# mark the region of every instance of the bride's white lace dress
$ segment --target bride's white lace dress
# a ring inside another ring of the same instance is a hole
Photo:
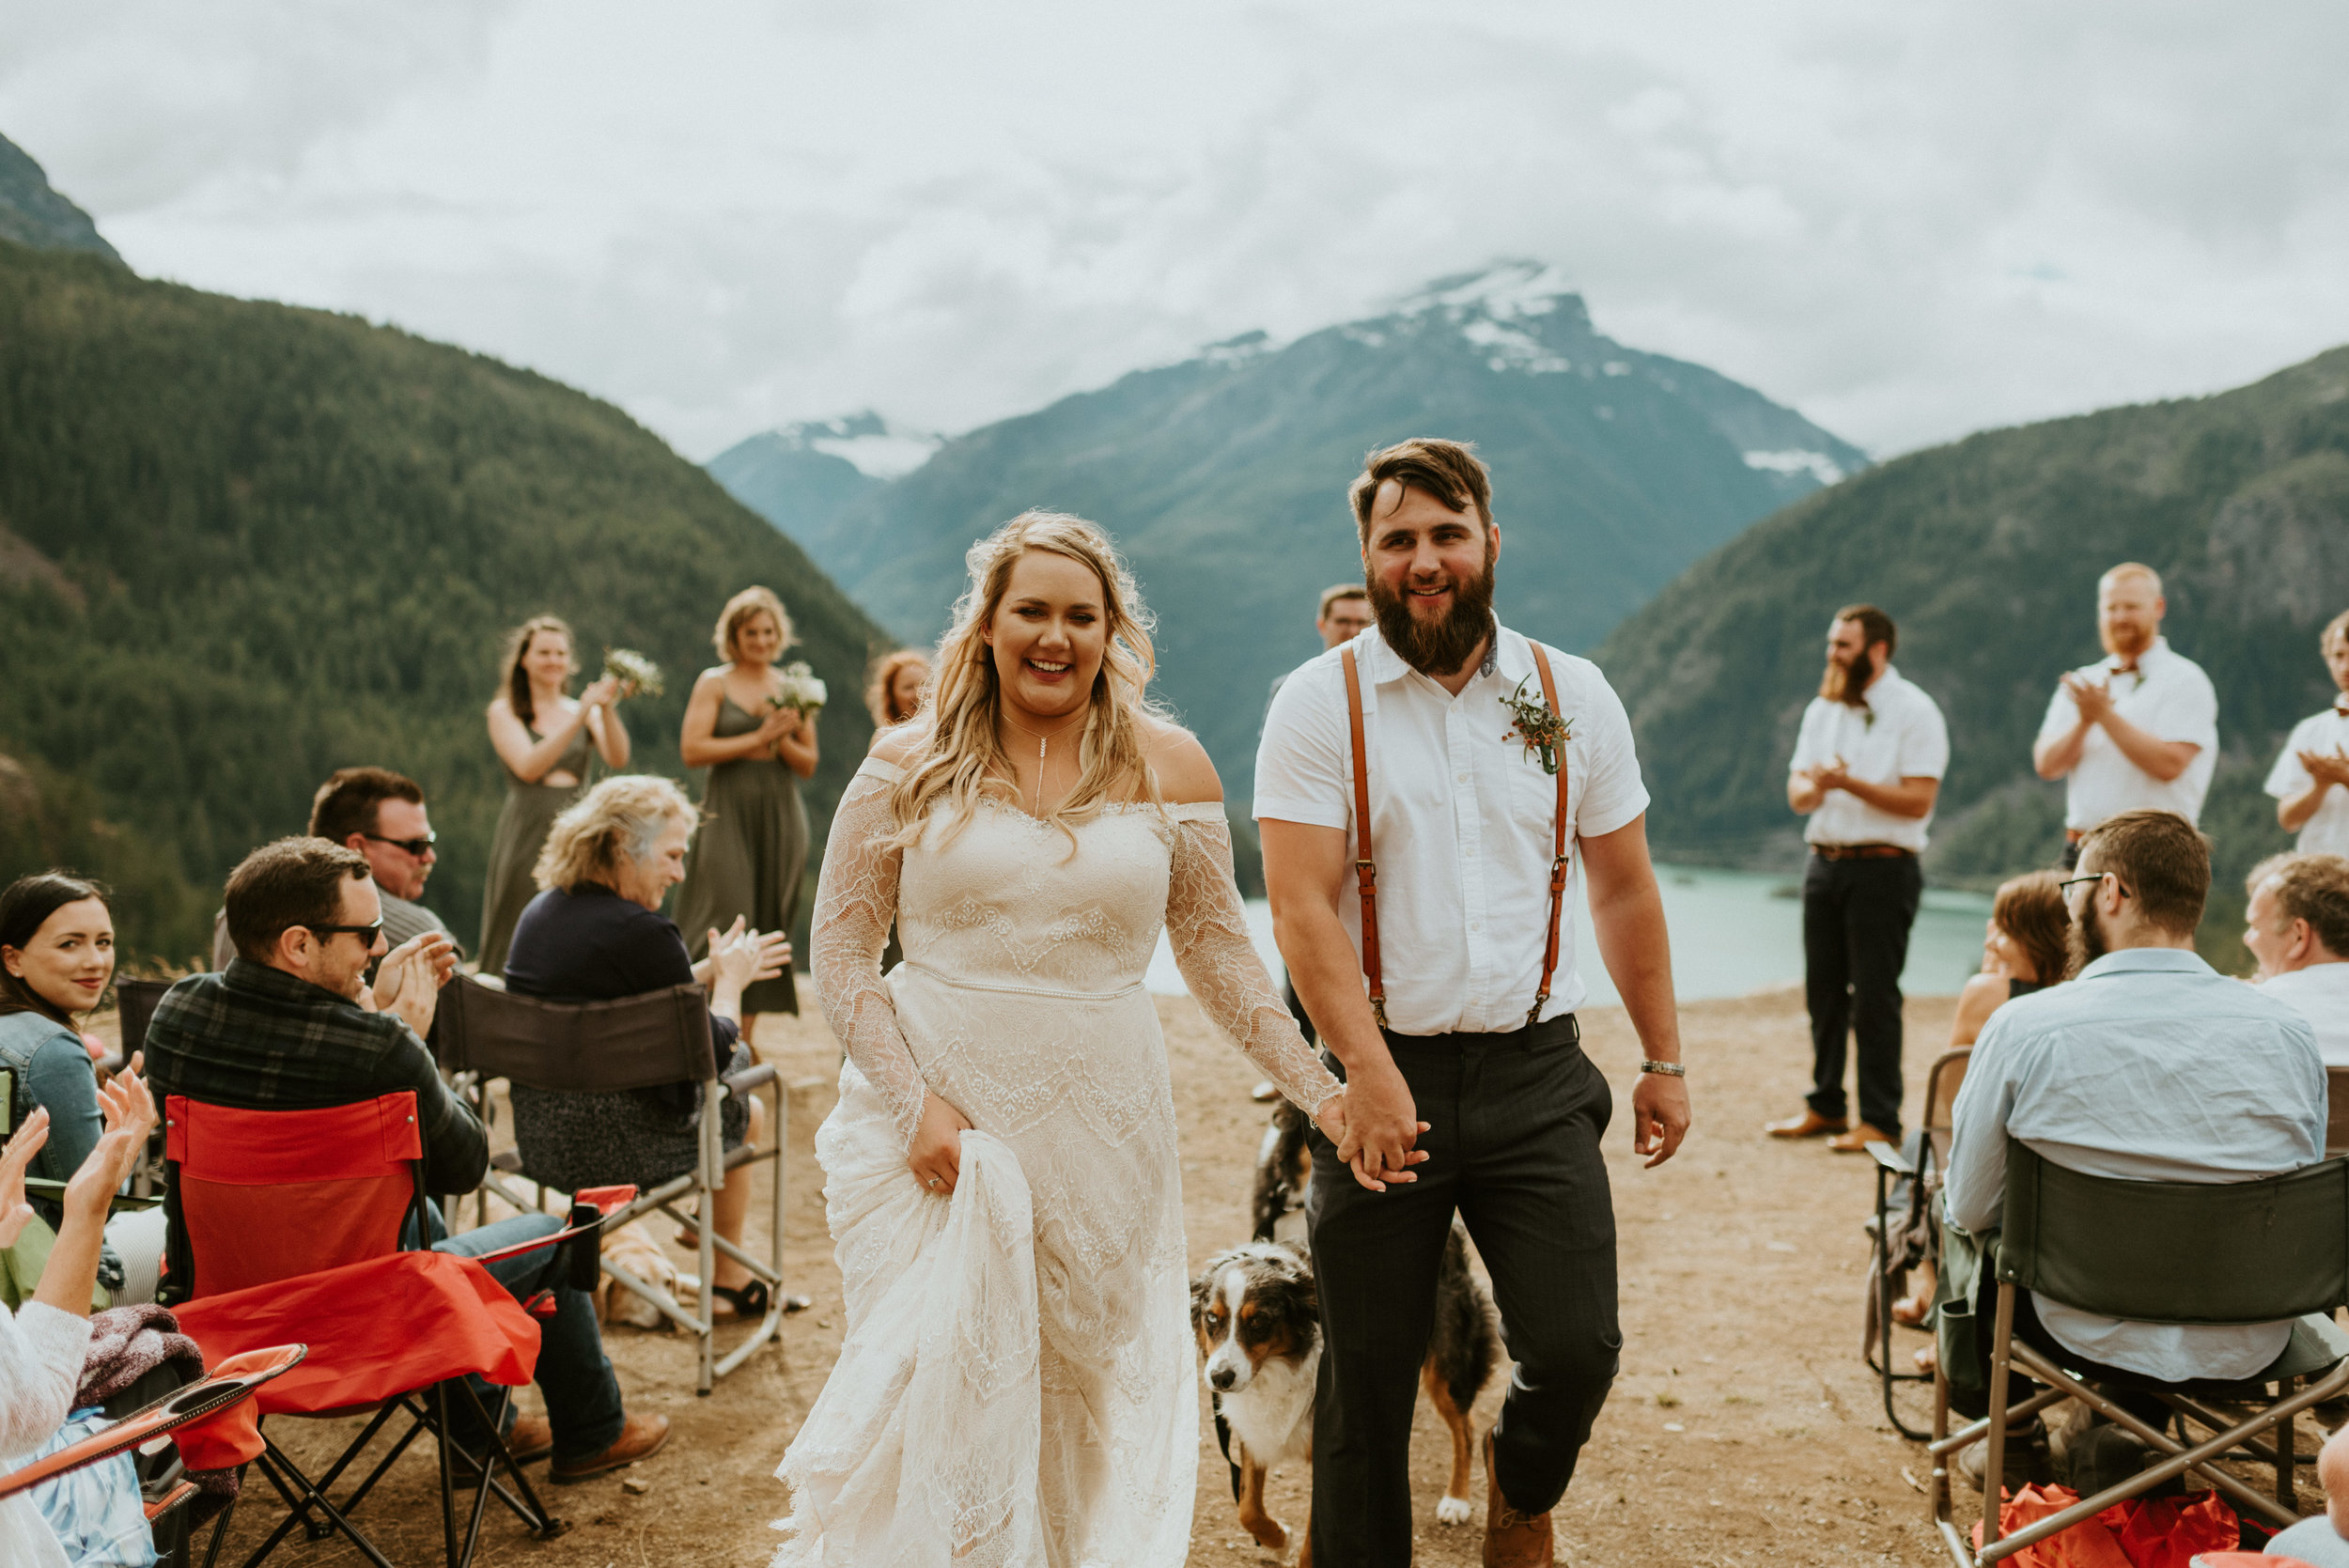
[[[1199,1447],[1175,1122],[1163,1039],[1143,977],[1162,924],[1195,1000],[1292,1098],[1312,1110],[1339,1087],[1302,1040],[1249,942],[1221,805],[1116,806],[1065,832],[1004,805],[987,805],[949,842],[942,811],[912,849],[889,850],[891,764],[869,758],[849,785],[832,828],[814,919],[812,965],[829,1021],[847,1048],[839,1102],[816,1139],[846,1292],[848,1334],[833,1372],[778,1469],[794,1498],[776,1563],[900,1568],[1049,1564],[1053,1568],[1173,1568],[1187,1559]],[[926,1192],[905,1162],[927,1086],[970,1118],[952,1199]],[[884,978],[878,964],[894,917],[907,959]]]

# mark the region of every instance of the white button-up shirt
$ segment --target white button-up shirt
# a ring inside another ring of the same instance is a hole
[[[1867,689],[1861,707],[1815,696],[1805,710],[1789,773],[1842,759],[1849,777],[1867,784],[1895,785],[1907,777],[1943,778],[1951,753],[1943,715],[1931,698],[1888,664]],[[1921,852],[1925,848],[1931,814],[1912,818],[1880,809],[1843,790],[1830,790],[1806,824],[1805,842],[1831,846],[1887,844]]]
[[[2312,964],[2257,983],[2262,993],[2293,1007],[2310,1025],[2326,1066],[2349,1068],[2349,960]]]
[[[2134,674],[2122,674],[2115,657],[2073,671],[2082,680],[2110,684],[2116,714],[2164,741],[2194,743],[2199,749],[2191,763],[2172,781],[2159,782],[2130,760],[2101,725],[2091,727],[2084,739],[2081,755],[2067,780],[2066,827],[2084,832],[2121,812],[2143,809],[2168,811],[2196,823],[2215,769],[2218,747],[2216,689],[2200,666],[2170,649],[2165,637],[2141,653]],[[2078,723],[2078,708],[2067,690],[2058,684],[2037,737],[2043,742],[2067,735]]]
[[[1547,936],[1558,782],[1510,731],[1515,718],[1501,701],[1518,690],[1538,704],[1543,691],[1527,639],[1498,628],[1490,672],[1474,674],[1456,697],[1397,657],[1373,627],[1350,642],[1361,671],[1384,986],[1390,1025],[1397,1033],[1503,1032],[1523,1027],[1538,989]],[[1290,674],[1272,703],[1259,747],[1252,810],[1255,816],[1347,831],[1349,862],[1355,858],[1352,747],[1341,650],[1331,650]],[[1568,854],[1579,836],[1602,836],[1633,822],[1648,806],[1625,707],[1593,662],[1548,648],[1560,715],[1568,722]],[[1578,878],[1572,866],[1561,920],[1559,963],[1543,1019],[1572,1012],[1587,995],[1577,968],[1572,906]],[[1349,874],[1338,903],[1342,921],[1360,958],[1360,902]]]
[[[2112,952],[2085,967],[2076,980],[2008,1002],[1992,1014],[1975,1047],[1952,1112],[1952,1145],[1943,1190],[1950,1221],[1978,1234],[2001,1224],[2009,1135],[2054,1164],[2092,1175],[2120,1179],[2217,1183],[2290,1172],[2324,1157],[2327,1081],[2309,1025],[2293,1010],[2259,988],[2220,976],[2190,951],[2155,948]],[[2094,1361],[2169,1381],[2248,1378],[2273,1361],[2289,1338],[2290,1325],[2186,1326],[2127,1322],[2098,1316],[2041,1296],[2033,1304],[2055,1340]]]
[[[2299,753],[2325,754],[2349,752],[2349,695],[2337,706],[2296,723],[2265,782],[2265,793],[2280,800],[2307,790],[2314,780],[2299,760]],[[2295,846],[2300,851],[2349,855],[2349,788],[2328,787],[2315,811],[2299,831]]]

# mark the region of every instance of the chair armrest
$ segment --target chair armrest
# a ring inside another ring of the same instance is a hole
[[[1900,1175],[1914,1175],[1915,1169],[1900,1151],[1884,1140],[1872,1140],[1865,1145],[1866,1150],[1881,1168]]]
[[[762,1063],[744,1069],[739,1072],[723,1075],[721,1079],[730,1094],[739,1097],[776,1079],[778,1074],[774,1064]]]

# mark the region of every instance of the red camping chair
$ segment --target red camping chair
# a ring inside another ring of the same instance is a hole
[[[204,1348],[208,1360],[293,1339],[310,1345],[308,1359],[256,1396],[259,1417],[374,1414],[358,1436],[315,1483],[262,1430],[259,1456],[185,1435],[181,1453],[192,1469],[254,1461],[287,1503],[290,1514],[245,1562],[253,1568],[298,1526],[316,1540],[340,1533],[376,1568],[392,1566],[350,1519],[368,1492],[420,1433],[432,1432],[440,1453],[442,1515],[447,1560],[458,1568],[471,1561],[491,1491],[541,1539],[568,1529],[545,1511],[500,1437],[514,1387],[531,1379],[538,1349],[538,1326],[474,1258],[399,1250],[404,1224],[426,1235],[415,1097],[406,1092],[323,1110],[236,1110],[172,1094],[165,1099],[167,1196],[187,1274],[172,1281],[180,1327]],[[447,1436],[451,1383],[472,1403],[489,1436],[487,1459],[476,1461]],[[327,1493],[387,1425],[404,1412],[411,1420],[389,1452],[338,1506]],[[459,1549],[455,1509],[458,1476],[488,1468]],[[502,1387],[492,1413],[466,1377],[476,1374]],[[583,1234],[577,1226],[527,1244],[534,1250]],[[216,1555],[234,1506],[216,1526],[210,1551]]]

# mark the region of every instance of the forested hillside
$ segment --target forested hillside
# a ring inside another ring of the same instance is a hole
[[[1236,801],[1249,795],[1256,735],[1269,681],[1319,649],[1310,625],[1318,590],[1361,570],[1345,491],[1367,449],[1423,433],[1476,441],[1492,468],[1508,551],[1498,599],[1504,619],[1571,648],[1588,647],[1694,559],[1778,506],[1865,462],[1864,455],[1794,411],[1705,367],[1626,348],[1595,331],[1582,301],[1539,265],[1514,263],[1437,282],[1386,316],[1330,327],[1283,346],[1255,334],[949,441],[923,466],[839,507],[800,538],[821,567],[901,637],[934,637],[962,585],[968,544],[1025,507],[1047,507],[1087,515],[1118,536],[1159,620],[1160,694],[1203,738]],[[786,529],[815,514],[788,490],[752,485],[746,472],[728,482]],[[754,442],[727,456],[747,462]]]
[[[691,676],[712,660],[708,631],[725,597],[751,582],[770,583],[791,608],[808,658],[836,695],[823,721],[824,763],[808,795],[819,832],[870,732],[854,692],[879,631],[786,538],[618,410],[541,377],[357,319],[146,282],[94,256],[41,253],[0,241],[0,750],[20,764],[0,771],[0,876],[64,859],[123,879],[125,942],[141,952],[184,957],[202,942],[223,874],[254,844],[302,827],[314,784],[336,766],[377,762],[415,775],[429,792],[443,856],[427,898],[470,941],[502,781],[482,723],[503,630],[532,613],[555,612],[576,627],[589,678],[605,644],[641,648],[671,673],[667,694],[625,705],[640,768],[677,774],[676,735]]]
[[[2057,674],[2098,656],[2092,609],[2095,579],[2116,561],[2141,559],[2167,578],[2171,644],[2207,668],[2219,692],[2222,758],[2203,825],[2217,839],[2224,885],[2285,840],[2259,786],[2291,722],[2326,705],[2332,689],[2315,649],[2318,629],[2349,603],[2349,349],[2341,349],[2223,396],[2135,407],[1985,434],[1886,463],[1790,506],[1699,563],[1610,636],[1598,656],[1629,704],[1655,801],[1653,835],[1667,853],[1751,863],[1793,863],[1798,825],[1783,804],[1783,780],[1801,710],[1817,683],[1828,618],[1840,604],[1865,598],[1885,607],[1902,628],[1897,663],[1943,705],[1954,745],[1930,868],[1945,877],[1986,877],[2050,861],[2060,848],[2061,787],[2032,777],[2029,751]],[[2234,893],[2205,932],[2234,918]]]

